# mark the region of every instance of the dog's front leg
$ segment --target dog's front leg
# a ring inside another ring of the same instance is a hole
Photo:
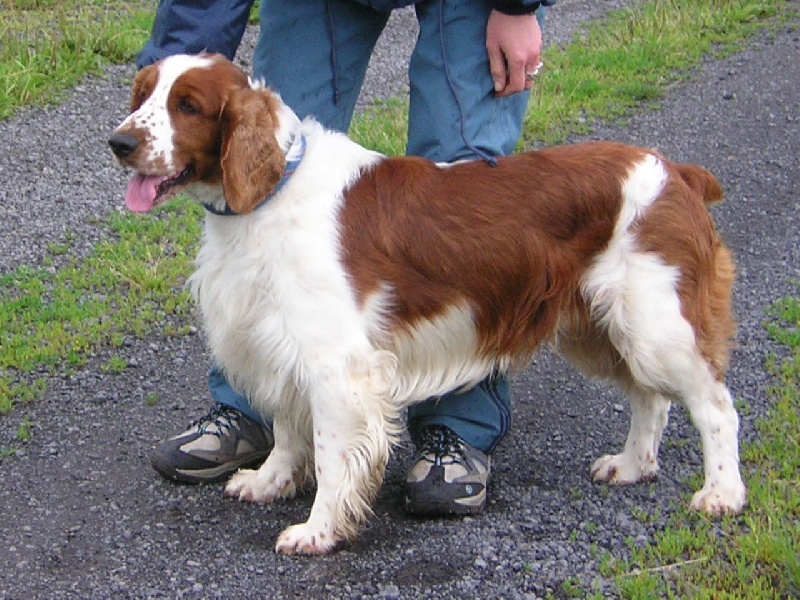
[[[276,546],[278,552],[286,554],[307,554],[316,555],[329,553],[341,541],[353,539],[371,512],[371,504],[382,482],[397,421],[388,398],[387,385],[374,386],[376,378],[355,376],[351,368],[345,368],[340,381],[336,376],[323,377],[311,392],[311,401],[317,493],[308,521],[288,528],[279,536]]]
[[[350,451],[345,444],[337,441],[342,434],[332,432],[328,435],[315,433],[315,473],[317,481],[317,493],[307,522],[290,526],[281,533],[276,544],[276,551],[285,554],[323,555],[332,551],[338,543],[347,537],[345,531],[357,528],[340,505],[342,500],[339,495],[346,496],[353,494],[346,482],[348,478],[346,453]]]
[[[241,500],[263,504],[270,503],[280,498],[292,498],[310,476],[309,469],[311,458],[311,441],[309,433],[298,428],[297,423],[278,414],[273,423],[275,446],[263,465],[258,469],[241,469],[234,474],[228,482],[225,489],[225,495]]]

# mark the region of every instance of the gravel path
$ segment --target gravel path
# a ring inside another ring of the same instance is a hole
[[[97,367],[109,358],[100,355],[79,373],[62,372],[52,379],[46,399],[25,408],[33,423],[33,438],[18,455],[0,461],[0,598],[308,598],[535,598],[563,594],[561,583],[575,577],[584,587],[613,597],[614,586],[598,573],[602,552],[627,557],[629,544],[644,544],[689,493],[684,478],[701,470],[699,440],[682,409],[674,409],[661,454],[662,474],[654,484],[612,489],[591,484],[588,467],[597,455],[621,448],[628,422],[628,408],[614,393],[576,377],[564,363],[546,352],[515,381],[514,426],[498,451],[487,510],[475,518],[420,520],[404,515],[400,495],[408,451],[403,449],[391,463],[369,527],[353,546],[322,559],[292,559],[275,555],[271,549],[281,528],[306,516],[312,497],[264,508],[223,499],[221,486],[185,487],[165,482],[150,469],[147,453],[153,445],[207,408],[204,379],[208,361],[200,336],[151,338],[131,341],[120,353],[138,366],[120,375],[106,375]],[[643,111],[624,124],[596,129],[591,139],[614,139],[659,148],[675,160],[700,163],[715,172],[727,190],[728,201],[713,210],[721,231],[738,257],[740,275],[735,297],[741,332],[729,380],[734,395],[751,409],[742,419],[742,438],[755,438],[754,421],[768,409],[765,357],[777,350],[763,330],[764,311],[773,301],[796,290],[791,282],[800,278],[800,163],[800,107],[800,33],[786,29],[752,42],[746,50],[724,60],[708,60],[694,80],[679,87],[655,110]],[[126,110],[132,67],[120,67],[83,83],[58,107],[28,110],[0,125],[0,273],[41,262],[49,244],[74,236],[74,255],[83,256],[107,233],[101,222],[111,211],[120,210],[126,176],[113,162],[104,141]],[[414,39],[413,12],[395,14],[368,77],[363,103],[405,90],[403,61]],[[625,2],[589,3],[584,0],[563,0],[551,13],[549,43],[566,42],[579,22]],[[0,420],[0,440],[12,440],[20,419],[13,414]],[[149,407],[144,398],[155,391],[162,401]]]

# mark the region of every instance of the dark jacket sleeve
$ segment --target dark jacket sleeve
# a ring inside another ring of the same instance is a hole
[[[494,8],[500,12],[510,15],[516,15],[529,14],[534,12],[541,6],[550,6],[556,3],[556,0],[494,0]]]
[[[247,26],[250,9],[255,0],[160,0],[150,39],[137,57],[137,67],[141,68],[172,54],[186,53],[191,54],[204,51],[217,52],[233,59]]]

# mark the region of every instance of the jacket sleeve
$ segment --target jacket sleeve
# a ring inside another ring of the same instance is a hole
[[[494,8],[500,12],[510,15],[516,15],[529,14],[534,12],[541,6],[551,6],[556,3],[556,0],[494,0]]]
[[[137,57],[137,67],[141,68],[170,55],[183,53],[192,54],[204,51],[220,53],[232,60],[239,46],[248,22],[250,10],[255,0],[160,0],[150,38]]]

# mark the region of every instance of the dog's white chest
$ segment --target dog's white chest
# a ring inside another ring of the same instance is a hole
[[[215,217],[208,220],[191,286],[201,310],[208,342],[213,358],[236,388],[265,405],[264,410],[271,411],[285,388],[299,379],[306,363],[319,354],[330,351],[330,339],[346,343],[349,336],[356,335],[363,327],[353,294],[340,263],[335,225],[322,222],[300,226],[276,211],[252,218]]]

